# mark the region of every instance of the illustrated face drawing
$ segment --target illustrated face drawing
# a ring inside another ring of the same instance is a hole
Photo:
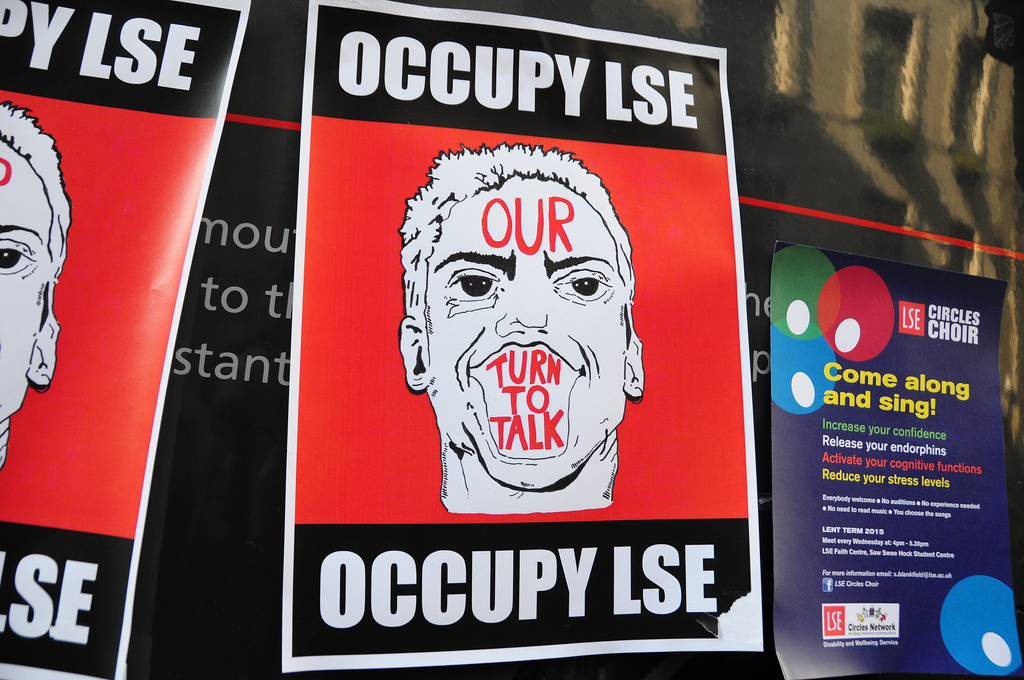
[[[40,391],[47,389],[53,376],[59,327],[53,313],[53,293],[65,256],[67,231],[70,224],[70,203],[64,189],[59,154],[51,137],[42,131],[37,122],[27,111],[8,103],[0,104],[0,467],[6,460],[11,417],[21,408],[29,385]]]
[[[634,330],[632,316],[634,282],[629,241],[600,179],[569,154],[529,147],[505,145],[443,155],[430,173],[430,180],[409,203],[402,231],[406,315],[400,329],[400,344],[408,387],[430,397],[441,438],[442,501],[451,512],[514,513],[574,510],[609,506],[618,462],[617,426],[623,421],[626,400],[640,401],[643,391],[642,345]]]

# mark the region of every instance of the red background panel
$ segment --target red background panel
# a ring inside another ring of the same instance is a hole
[[[450,523],[747,517],[747,503],[737,282],[726,156],[446,129],[313,118],[304,277],[296,487],[296,523]],[[644,344],[645,396],[641,405],[628,404],[619,433],[619,468],[612,505],[607,509],[560,513],[502,516],[449,514],[440,503],[440,443],[428,397],[407,391],[398,344],[398,327],[403,314],[399,230],[408,198],[416,192],[440,151],[504,142],[538,144],[575,153],[591,171],[601,176],[630,235],[637,281],[634,308],[635,327]]]
[[[0,98],[31,109],[45,130],[56,139],[72,209],[67,259],[56,290],[54,308],[61,327],[53,384],[43,395],[30,390],[23,407],[12,419],[8,458],[0,474],[0,520],[130,538],[134,537],[154,415],[176,297],[215,123],[213,119],[193,119],[101,107],[0,92]]]

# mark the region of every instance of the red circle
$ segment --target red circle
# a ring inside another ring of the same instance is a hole
[[[874,358],[885,348],[892,334],[895,316],[891,294],[881,277],[871,269],[861,266],[851,266],[839,270],[826,281],[818,300],[818,317],[826,340],[836,353],[850,360],[863,361]],[[850,319],[856,321],[860,330],[860,336],[854,347],[842,351],[836,344],[836,334],[841,324]]]

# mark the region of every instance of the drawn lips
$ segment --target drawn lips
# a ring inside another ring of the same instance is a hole
[[[574,383],[586,374],[583,368],[574,368],[568,360],[543,343],[527,345],[506,345],[478,365],[470,367],[470,378],[476,381],[483,391],[488,423],[498,457],[510,463],[526,463],[556,457],[564,452],[568,438],[569,399]]]

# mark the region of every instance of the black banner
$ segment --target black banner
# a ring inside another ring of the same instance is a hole
[[[0,522],[3,543],[0,547],[0,676],[6,664],[47,668],[98,677],[114,677],[132,548],[132,540],[84,533]]]
[[[5,64],[0,79],[0,88],[77,102],[185,116],[211,117],[216,116],[238,24],[238,10],[179,3],[137,3],[126,0],[87,2],[62,0],[61,4],[3,0],[0,4],[0,63]]]
[[[496,131],[529,129],[533,135],[595,141],[614,139],[617,143],[724,154],[726,149],[718,60],[627,44],[586,40],[533,27],[528,29],[397,16],[321,6],[318,16],[313,115]]]
[[[553,639],[565,644],[605,640],[611,628],[619,639],[716,638],[719,616],[750,589],[747,520],[715,520],[384,527],[373,525],[298,525],[296,529],[293,648],[297,656],[418,652],[441,649],[495,649],[550,644]]]

